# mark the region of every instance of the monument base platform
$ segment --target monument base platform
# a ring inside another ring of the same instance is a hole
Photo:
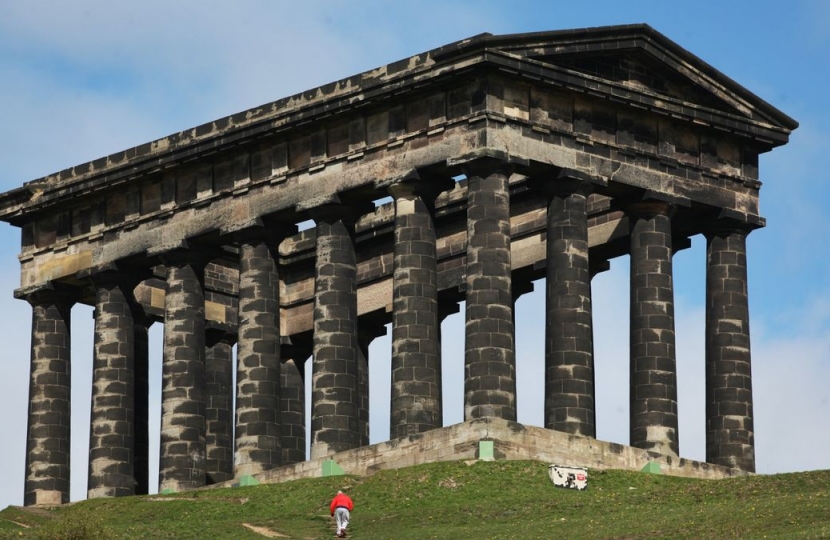
[[[477,419],[409,436],[338,453],[329,456],[277,468],[254,475],[257,483],[278,483],[304,478],[328,476],[332,468],[324,465],[332,459],[344,474],[365,476],[383,470],[400,468],[440,461],[480,459],[481,442],[493,442],[486,445],[489,460],[533,460],[582,467],[589,469],[659,470],[662,474],[686,477],[716,479],[751,474],[741,470],[653,452],[624,445],[513,422],[492,417]],[[209,486],[213,487],[230,487],[240,484],[238,479]]]

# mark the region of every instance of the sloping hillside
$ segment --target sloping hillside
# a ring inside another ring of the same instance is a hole
[[[303,480],[282,484],[199,491],[167,496],[149,496],[87,501],[45,511],[11,507],[0,512],[0,538],[99,539],[195,539],[332,538],[334,530],[328,511],[328,501],[339,488],[347,491],[356,503],[349,537],[360,539],[502,539],[593,538],[597,539],[830,538],[830,471],[710,480],[697,480],[626,471],[589,471],[589,487],[585,492],[556,488],[549,480],[545,463],[526,461],[471,462],[446,462],[382,472],[370,477],[333,477]]]

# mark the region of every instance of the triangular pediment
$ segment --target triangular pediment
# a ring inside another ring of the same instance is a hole
[[[633,49],[613,54],[601,53],[550,55],[535,58],[544,62],[608,81],[612,81],[637,90],[670,97],[691,105],[713,109],[732,114],[753,117],[754,111],[748,107],[742,107],[733,99],[726,99],[695,83],[688,78],[652,57],[642,50]]]
[[[443,48],[448,56],[477,48],[501,52],[592,80],[597,80],[636,95],[650,96],[657,101],[664,99],[692,110],[716,111],[732,118],[741,119],[789,132],[797,127],[797,122],[696,56],[645,24],[506,35],[483,34]]]

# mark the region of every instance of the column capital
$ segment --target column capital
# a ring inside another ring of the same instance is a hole
[[[708,222],[703,234],[709,239],[718,235],[736,233],[742,233],[746,236],[753,231],[764,226],[765,224],[762,219],[756,222],[749,221],[746,215],[727,209],[721,209],[719,213],[715,218]]]
[[[272,245],[275,251],[281,241],[290,236],[297,233],[297,226],[293,224],[277,222],[271,223],[258,218],[255,222],[251,223],[244,227],[228,232],[233,238],[235,242],[240,243],[258,242],[263,241]]]
[[[574,169],[563,168],[557,170],[553,169],[549,173],[532,176],[528,182],[531,187],[545,194],[549,200],[555,196],[575,194],[587,196],[594,192],[597,188],[607,185],[607,182],[602,179]]]
[[[456,158],[448,159],[446,163],[448,167],[458,167],[466,176],[487,176],[491,174],[495,171],[501,169],[504,174],[508,176],[512,173],[517,165],[522,166],[526,166],[528,161],[516,156],[511,156],[508,152],[488,147],[483,147]]]
[[[486,177],[495,174],[500,173],[508,177],[513,173],[515,168],[514,164],[508,162],[504,160],[493,157],[482,157],[463,164],[461,168],[463,173],[467,176]]]
[[[14,294],[15,298],[26,300],[30,305],[35,306],[50,303],[64,304],[70,309],[77,301],[78,293],[67,286],[51,282],[36,288],[15,290]]]
[[[452,188],[455,182],[451,178],[445,177],[440,177],[429,174],[423,174],[415,169],[413,169],[403,176],[382,184],[378,184],[378,188],[385,188],[388,193],[395,199],[403,198],[412,199],[416,197],[420,197],[431,207],[433,207],[435,198],[441,193]]]
[[[648,200],[636,201],[625,206],[625,211],[629,216],[636,217],[648,217],[661,216],[672,217],[676,209],[675,205],[669,202],[653,199],[646,199]]]
[[[369,211],[368,204],[363,205],[359,204],[349,204],[342,202],[336,194],[333,200],[319,205],[309,209],[310,217],[317,223],[323,222],[328,223],[336,221],[342,221],[352,226],[366,213]]]
[[[660,215],[672,217],[678,207],[688,207],[692,204],[688,198],[657,192],[650,190],[646,190],[635,195],[621,198],[621,204],[626,214],[636,217],[652,217]]]
[[[403,177],[396,180],[385,186],[388,193],[395,199],[403,198],[410,199],[418,197],[423,197],[429,194],[427,187],[423,182],[417,170],[413,170]]]

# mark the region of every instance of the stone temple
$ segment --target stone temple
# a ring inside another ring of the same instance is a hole
[[[754,441],[745,238],[766,222],[759,212],[759,155],[785,143],[798,123],[648,26],[632,25],[499,36],[482,34],[65,170],[0,195],[0,219],[21,228],[21,282],[14,294],[32,305],[25,505],[68,502],[70,474],[70,309],[76,302],[94,306],[94,372],[73,375],[92,378],[88,497],[146,494],[156,473],[162,493],[262,477],[334,457],[339,464],[362,462],[370,471],[398,458],[405,445],[412,456],[464,457],[471,447],[469,435],[494,442],[496,455],[547,456],[560,440],[585,458],[596,451],[683,468],[679,452],[672,257],[700,233],[706,237],[706,463],[693,463],[694,470],[754,472]],[[613,257],[630,256],[630,447],[596,440],[591,280]],[[544,427],[516,425],[514,302],[544,276],[546,287]],[[464,424],[442,426],[442,363],[463,359],[441,358],[441,322],[465,301]],[[369,447],[368,345],[391,324],[391,442]],[[163,323],[159,471],[148,471],[148,326]],[[311,419],[305,419],[304,364],[312,361]]]

